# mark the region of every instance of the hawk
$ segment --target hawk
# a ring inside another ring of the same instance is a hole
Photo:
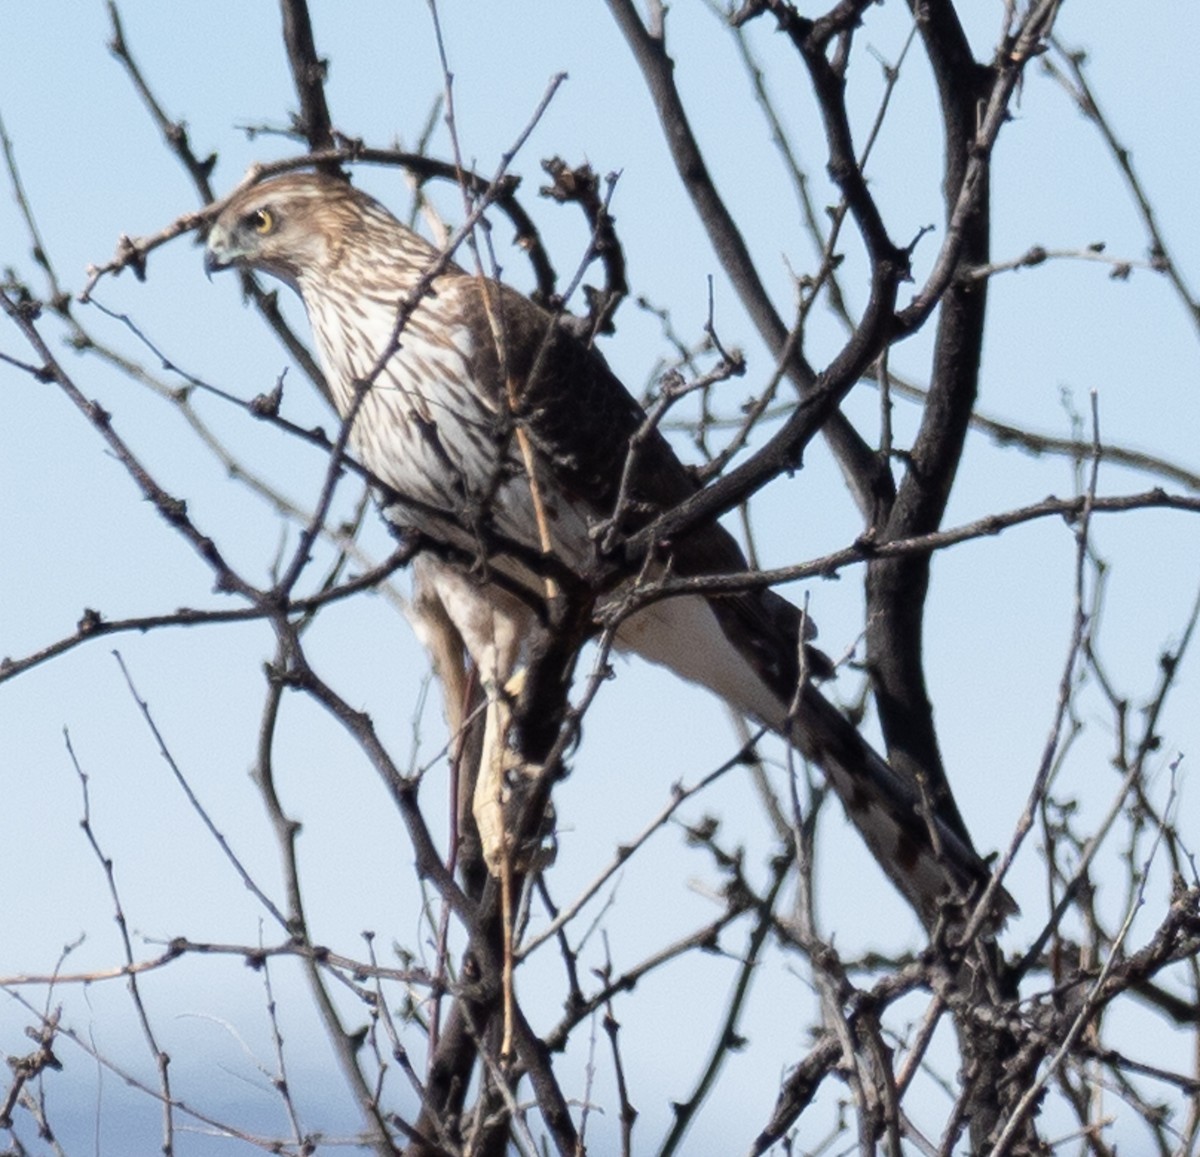
[[[462,641],[491,701],[484,752],[504,766],[503,687],[519,672],[548,593],[566,577],[586,585],[602,568],[603,531],[634,531],[695,493],[698,485],[596,349],[570,333],[561,320],[510,287],[461,269],[362,191],[331,175],[303,172],[268,180],[236,193],[207,234],[206,268],[256,270],[282,279],[303,298],[333,402],[343,419],[353,414],[350,442],[366,468],[387,488],[385,516],[445,548],[417,560],[428,617],[447,628],[438,638]],[[808,678],[828,662],[804,643],[805,616],[775,591],[764,589],[709,596],[694,593],[653,602],[620,623],[616,644],[709,689],[737,711],[774,730],[820,767],[885,873],[928,925],[947,901],[977,894],[990,874],[953,807],[941,814],[878,755]],[[748,563],[731,534],[712,521],[661,545],[642,571],[696,577],[743,571]],[[635,579],[600,596],[610,607]],[[444,687],[449,709],[460,688]]]

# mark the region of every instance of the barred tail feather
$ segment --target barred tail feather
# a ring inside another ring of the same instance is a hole
[[[854,726],[816,688],[807,686],[784,734],[808,758],[819,766],[839,797],[848,816],[891,881],[917,911],[927,926],[931,926],[947,902],[980,896],[991,874],[986,863],[962,837],[921,802],[918,789],[901,776],[865,741]],[[1000,922],[1016,908],[1010,897],[1002,891],[996,907]]]
[[[980,895],[990,875],[987,864],[959,834],[922,804],[918,787],[899,775],[862,737],[850,721],[812,685],[805,686],[794,711],[766,681],[744,649],[733,644],[709,601],[693,595],[655,603],[630,618],[621,628],[617,644],[712,690],[735,710],[766,725],[790,742],[822,771],[877,862],[929,927],[947,902]],[[1001,892],[996,909],[1001,921],[1016,908],[1006,893]]]

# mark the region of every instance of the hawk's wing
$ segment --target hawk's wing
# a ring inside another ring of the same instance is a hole
[[[617,534],[633,533],[695,494],[699,486],[657,427],[646,429],[646,413],[614,374],[598,350],[581,342],[545,311],[511,289],[489,283],[490,303],[485,308],[478,279],[465,277],[457,289],[475,338],[472,370],[478,381],[490,384],[495,406],[502,408],[506,378],[519,384],[514,418],[527,431],[536,450],[550,504],[566,500],[595,526],[608,524],[620,503]],[[798,608],[770,590],[722,595],[723,615],[729,623],[740,622],[751,632],[784,640],[792,657],[778,669],[776,681],[794,691],[800,669],[796,643],[803,627]],[[690,577],[742,572],[749,566],[735,539],[717,521],[707,521],[663,545],[662,553],[675,575]],[[583,573],[593,569],[598,542],[592,535],[587,542],[565,542],[578,557],[564,560]],[[809,673],[821,676],[830,674],[828,661],[814,651]],[[630,471],[626,471],[635,435],[638,440]],[[498,341],[491,328],[494,319],[502,334]]]

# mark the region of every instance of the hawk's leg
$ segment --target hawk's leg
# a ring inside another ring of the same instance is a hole
[[[458,807],[460,830],[468,798],[489,872],[497,877],[512,850],[504,808],[524,778],[537,778],[542,768],[523,761],[510,742],[513,719],[512,705],[521,692],[525,672],[518,667],[534,626],[534,615],[524,603],[494,586],[482,584],[469,574],[432,556],[422,554],[414,568],[415,585],[413,607],[419,634],[431,654],[444,695],[447,720],[451,730],[452,754],[475,754],[464,742],[472,721],[462,707],[468,701],[463,650],[471,658],[484,699],[482,746],[477,758],[461,769],[461,789]],[[517,868],[529,860],[517,848]]]
[[[524,685],[525,669],[514,671],[502,687],[485,685],[487,696],[483,750],[472,803],[473,813],[489,871],[498,877],[506,867],[528,867],[528,855],[518,855],[514,864],[512,842],[505,813],[506,806],[514,797],[520,799],[521,777],[535,778],[541,774],[542,767],[525,762],[509,742],[513,719],[512,705],[519,697]]]

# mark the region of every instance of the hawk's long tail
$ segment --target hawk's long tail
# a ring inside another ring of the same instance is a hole
[[[922,800],[919,786],[900,776],[862,737],[856,728],[814,686],[805,686],[785,734],[805,756],[820,767],[840,799],[847,815],[888,877],[930,928],[948,901],[979,898],[990,877],[990,869],[968,841],[936,813],[932,803]],[[996,908],[1001,921],[1016,908],[1010,897],[1002,889]]]
[[[735,710],[762,723],[793,743],[805,757],[820,767],[879,865],[930,928],[947,902],[980,896],[990,876],[989,867],[965,838],[922,799],[919,786],[898,774],[862,737],[856,728],[810,683],[796,696],[798,635],[751,622],[741,631],[736,617],[715,614],[712,605],[703,597],[687,596],[654,603],[625,622],[617,643],[713,691]],[[995,906],[1001,920],[1016,908],[1003,890]]]

